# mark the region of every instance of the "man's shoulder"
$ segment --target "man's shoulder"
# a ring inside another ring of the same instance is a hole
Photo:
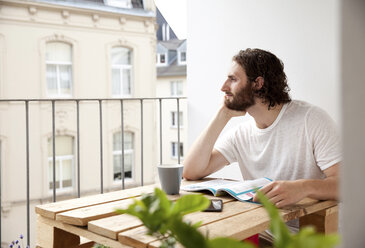
[[[289,103],[288,107],[288,111],[296,115],[300,115],[304,117],[308,117],[309,114],[325,114],[326,112],[321,108],[320,107],[302,100],[293,100]]]
[[[330,121],[333,122],[333,120],[330,116],[325,110],[320,107],[310,103],[304,101],[298,100],[293,100],[288,107],[288,108],[293,115],[295,115],[296,119],[304,119],[304,122],[326,122]]]

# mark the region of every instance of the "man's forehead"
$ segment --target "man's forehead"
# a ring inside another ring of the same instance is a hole
[[[234,61],[233,61],[230,67],[228,72],[228,76],[241,76],[246,74],[244,69],[243,69],[241,65]]]

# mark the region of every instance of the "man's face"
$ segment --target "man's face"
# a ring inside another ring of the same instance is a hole
[[[247,76],[243,68],[237,63],[233,62],[228,74],[227,79],[223,85],[221,89],[225,94],[225,98],[224,102],[226,106],[230,109],[240,111],[247,111],[247,109],[255,104],[254,94],[252,90],[251,85],[248,81]]]

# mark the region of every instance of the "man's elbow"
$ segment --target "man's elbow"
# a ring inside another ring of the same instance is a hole
[[[184,166],[183,173],[183,178],[187,180],[195,180],[200,179],[200,177],[196,175],[196,174],[193,170],[189,169]]]
[[[194,180],[194,178],[192,174],[190,173],[184,168],[183,173],[183,178],[187,180]]]

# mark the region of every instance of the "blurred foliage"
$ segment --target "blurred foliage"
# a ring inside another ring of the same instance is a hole
[[[156,188],[152,194],[144,195],[142,196],[141,200],[136,200],[126,209],[120,209],[116,211],[120,214],[129,214],[135,216],[141,220],[148,230],[148,234],[154,236],[161,241],[161,248],[170,248],[175,247],[177,241],[186,248],[222,248],[226,247],[235,248],[254,248],[251,244],[245,243],[235,240],[227,238],[220,238],[210,239],[204,236],[197,230],[201,223],[197,223],[193,224],[189,222],[183,221],[183,216],[190,213],[204,210],[209,206],[210,202],[206,197],[198,194],[184,195],[175,202],[170,201],[162,190]]]
[[[123,214],[128,214],[136,217],[141,220],[148,230],[148,234],[155,237],[161,241],[161,248],[174,248],[177,242],[187,248],[254,248],[252,244],[224,237],[210,239],[198,231],[199,223],[192,224],[183,220],[184,215],[206,209],[210,202],[207,198],[202,195],[197,194],[191,195],[184,195],[175,202],[170,201],[162,190],[156,188],[152,194],[144,194],[140,200],[135,199],[133,203],[126,209],[118,209],[116,213]],[[316,233],[314,229],[310,227],[302,228],[298,234],[291,234],[286,225],[281,218],[278,209],[258,190],[258,198],[268,212],[271,220],[270,225],[270,229],[274,236],[274,248],[302,248],[306,247],[317,248],[331,248],[339,243],[339,236],[334,234],[327,235]]]
[[[314,228],[308,227],[301,228],[299,232],[295,234],[290,233],[288,228],[281,218],[278,210],[267,198],[264,194],[257,190],[258,197],[260,201],[264,207],[267,211],[270,217],[270,230],[274,237],[274,248],[309,248],[307,247],[315,248],[331,248],[339,243],[339,236],[335,234],[324,235],[324,234],[315,232]]]

